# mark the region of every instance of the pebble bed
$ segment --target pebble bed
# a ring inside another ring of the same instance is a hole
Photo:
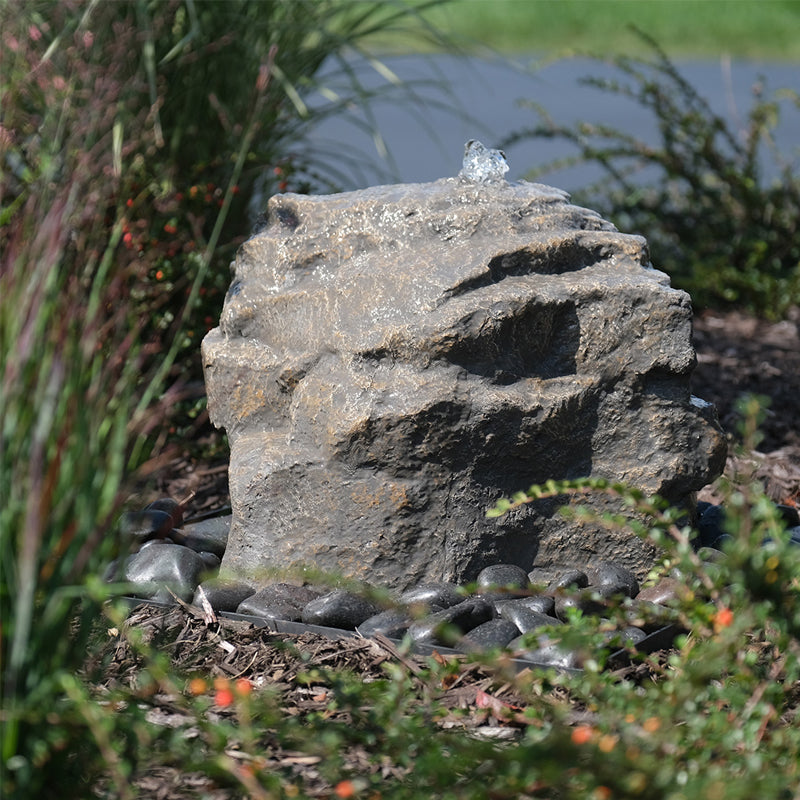
[[[597,617],[603,648],[612,653],[609,664],[619,663],[632,650],[647,651],[668,646],[681,629],[672,622],[668,607],[685,587],[679,576],[666,576],[642,590],[634,574],[619,564],[600,560],[585,568],[534,567],[530,572],[510,563],[485,567],[468,588],[445,582],[427,582],[404,591],[387,609],[365,596],[345,589],[281,582],[259,585],[243,582],[225,582],[216,577],[226,546],[231,517],[227,515],[184,521],[180,503],[165,497],[140,511],[123,514],[119,531],[130,544],[131,555],[109,566],[105,579],[129,581],[137,598],[164,603],[176,603],[176,598],[199,607],[209,605],[215,612],[242,615],[268,624],[279,622],[387,639],[408,641],[416,651],[450,648],[463,652],[504,649],[521,664],[575,671],[596,655],[584,646],[566,647],[548,636],[555,628],[568,624],[574,608]],[[725,540],[723,507],[700,502],[695,548],[704,560],[713,561],[725,556],[719,550]],[[796,508],[780,506],[792,542],[800,546],[800,517]],[[601,616],[612,607],[622,607],[628,624],[610,623]]]

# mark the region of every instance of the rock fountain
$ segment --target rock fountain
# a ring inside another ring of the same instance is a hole
[[[621,233],[593,211],[571,205],[565,192],[540,184],[507,182],[504,154],[469,141],[460,175],[423,184],[381,186],[329,196],[277,195],[269,200],[265,224],[240,249],[219,325],[202,342],[210,419],[227,431],[231,447],[230,481],[233,521],[222,566],[224,572],[249,575],[260,568],[306,565],[401,590],[425,580],[469,581],[490,564],[583,566],[595,559],[615,560],[642,576],[654,559],[653,545],[632,536],[561,518],[553,498],[532,503],[494,521],[485,512],[500,497],[544,480],[599,476],[620,480],[692,509],[694,492],[722,473],[725,440],[708,405],[690,395],[690,376],[694,366],[690,298],[651,265],[645,239]]]

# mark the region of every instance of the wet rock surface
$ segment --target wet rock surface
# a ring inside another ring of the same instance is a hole
[[[504,181],[500,155],[488,153],[487,171],[469,162],[464,175],[427,184],[387,186],[327,197],[280,195],[269,200],[266,227],[241,247],[220,323],[203,341],[210,418],[226,429],[231,445],[230,484],[233,524],[222,567],[231,572],[308,563],[323,570],[401,590],[429,580],[473,581],[481,570],[502,562],[528,571],[538,565],[584,566],[596,556],[623,565],[642,578],[653,561],[655,549],[639,538],[562,520],[556,513],[557,499],[538,500],[495,522],[483,514],[500,497],[549,478],[610,477],[691,506],[693,493],[721,473],[726,445],[709,406],[692,399],[689,382],[695,363],[689,298],[650,265],[645,240],[622,234],[592,211],[570,205],[565,194],[548,186]],[[597,500],[599,510],[614,510],[612,500]]]

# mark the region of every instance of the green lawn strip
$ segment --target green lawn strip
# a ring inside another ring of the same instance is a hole
[[[745,59],[791,61],[800,59],[800,2],[793,0],[453,0],[425,11],[422,16],[425,20],[455,38],[508,55],[536,53],[562,54],[572,51],[599,51],[614,54],[640,55],[645,52],[627,28],[631,23],[649,33],[672,57],[693,58],[716,58],[727,55]],[[381,44],[391,50],[410,52],[430,50],[433,46],[428,38],[406,35],[382,34]]]

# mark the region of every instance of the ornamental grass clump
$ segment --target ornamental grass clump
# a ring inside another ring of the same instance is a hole
[[[140,84],[139,104],[147,113],[152,143],[126,164],[129,175],[124,246],[148,265],[135,296],[135,310],[152,333],[180,348],[175,368],[188,381],[201,382],[200,340],[217,321],[230,278],[229,265],[237,248],[250,233],[269,196],[277,192],[335,191],[348,166],[356,166],[361,174],[387,175],[392,162],[369,108],[373,102],[388,95],[411,106],[420,99],[417,90],[431,81],[404,84],[365,48],[377,33],[411,29],[420,40],[439,36],[421,17],[420,10],[437,2],[337,0],[290,2],[283,0],[227,0],[220,2],[130,0],[91,7],[95,39],[104,40],[119,26],[133,27],[137,36],[127,66],[127,81]],[[345,143],[309,146],[305,139],[316,124],[335,114],[370,133],[377,145],[374,159]],[[351,67],[352,54],[366,56],[381,80],[370,87]],[[45,20],[56,15],[50,4],[33,5]],[[202,281],[194,288],[194,280],[203,271]]]
[[[609,77],[588,76],[579,83],[639,104],[653,116],[660,140],[653,143],[612,126],[584,121],[571,126],[558,123],[540,104],[529,103],[541,120],[536,126],[516,131],[502,145],[508,147],[521,140],[558,138],[572,144],[576,155],[537,167],[527,175],[531,178],[580,163],[592,163],[603,169],[603,179],[573,195],[576,202],[594,208],[625,231],[647,237],[654,265],[668,273],[676,286],[689,291],[697,307],[738,308],[768,319],[781,319],[800,302],[800,181],[795,153],[780,154],[772,138],[783,114],[800,111],[800,95],[795,88],[784,88],[768,93],[763,80],[753,86],[753,103],[739,132],[718,115],[651,38],[637,30],[637,35],[652,50],[653,58],[592,56],[600,64],[610,63],[616,73]],[[767,158],[773,161],[776,178],[764,175]]]
[[[133,148],[148,146],[146,119],[137,112],[137,86],[123,80],[135,40],[130,30],[115,28],[119,58],[106,61],[107,52],[96,47],[87,12],[57,33],[23,10],[5,5],[2,20],[3,63],[2,186],[0,193],[0,272],[2,377],[0,473],[0,598],[2,677],[2,792],[4,797],[48,797],[52,791],[80,797],[95,772],[135,744],[121,731],[110,728],[74,674],[85,658],[90,629],[108,593],[98,576],[115,551],[114,520],[123,498],[124,477],[147,459],[149,436],[160,419],[158,404],[145,408],[138,405],[145,392],[157,397],[162,387],[146,364],[153,364],[130,314],[132,289],[140,281],[139,264],[122,248],[127,167]],[[140,139],[132,142],[128,126],[141,126]]]
[[[228,276],[207,280],[220,265],[216,247],[223,236],[236,238],[228,224],[259,180],[290,183],[297,163],[288,141],[324,112],[302,108],[302,96],[323,59],[382,25],[397,24],[406,6],[356,3],[272,3],[28,2],[6,2],[0,8],[0,93],[3,99],[0,126],[0,374],[0,648],[1,678],[0,791],[4,798],[90,797],[99,774],[109,776],[111,795],[133,797],[128,778],[164,732],[146,720],[140,701],[155,688],[173,686],[164,658],[149,650],[140,683],[117,693],[101,693],[83,668],[100,646],[92,636],[109,598],[125,589],[102,582],[104,568],[121,550],[115,522],[135,482],[138,488],[163,459],[168,417],[192,372],[181,359],[209,325],[203,297],[218,314],[220,290]],[[229,65],[215,97],[215,53],[244,57],[247,69]],[[189,83],[205,70],[203,103],[180,105]],[[248,33],[252,29],[234,53],[230,36]],[[226,33],[219,20],[240,24]],[[262,47],[250,48],[257,29]],[[325,108],[346,103],[342,95]]]
[[[5,158],[3,223],[20,206],[37,148],[52,144],[34,122],[47,116],[69,126],[94,95],[91,115],[111,118],[106,145],[113,158],[109,169],[126,171],[120,188],[123,260],[138,262],[137,280],[131,291],[129,312],[148,340],[158,339],[161,347],[179,349],[173,371],[194,385],[188,393],[194,406],[201,378],[200,339],[216,322],[230,280],[229,264],[237,247],[250,233],[270,194],[280,191],[334,190],[352,166],[361,175],[388,176],[392,162],[369,107],[374,101],[389,97],[408,104],[436,102],[430,90],[443,87],[430,80],[403,83],[367,49],[376,34],[407,31],[419,39],[443,40],[420,13],[441,0],[340,1],[228,0],[219,3],[184,0],[107,2],[11,0],[1,10],[7,42],[3,55]],[[335,114],[370,133],[376,144],[374,159],[346,143],[308,145],[306,137],[317,123]],[[367,81],[352,68],[352,55],[364,55],[380,79]],[[54,70],[61,97],[38,86],[47,70]],[[26,48],[31,56],[23,65],[15,45]],[[15,120],[26,113],[31,123],[23,131]],[[113,85],[125,98],[112,99],[108,89]]]

